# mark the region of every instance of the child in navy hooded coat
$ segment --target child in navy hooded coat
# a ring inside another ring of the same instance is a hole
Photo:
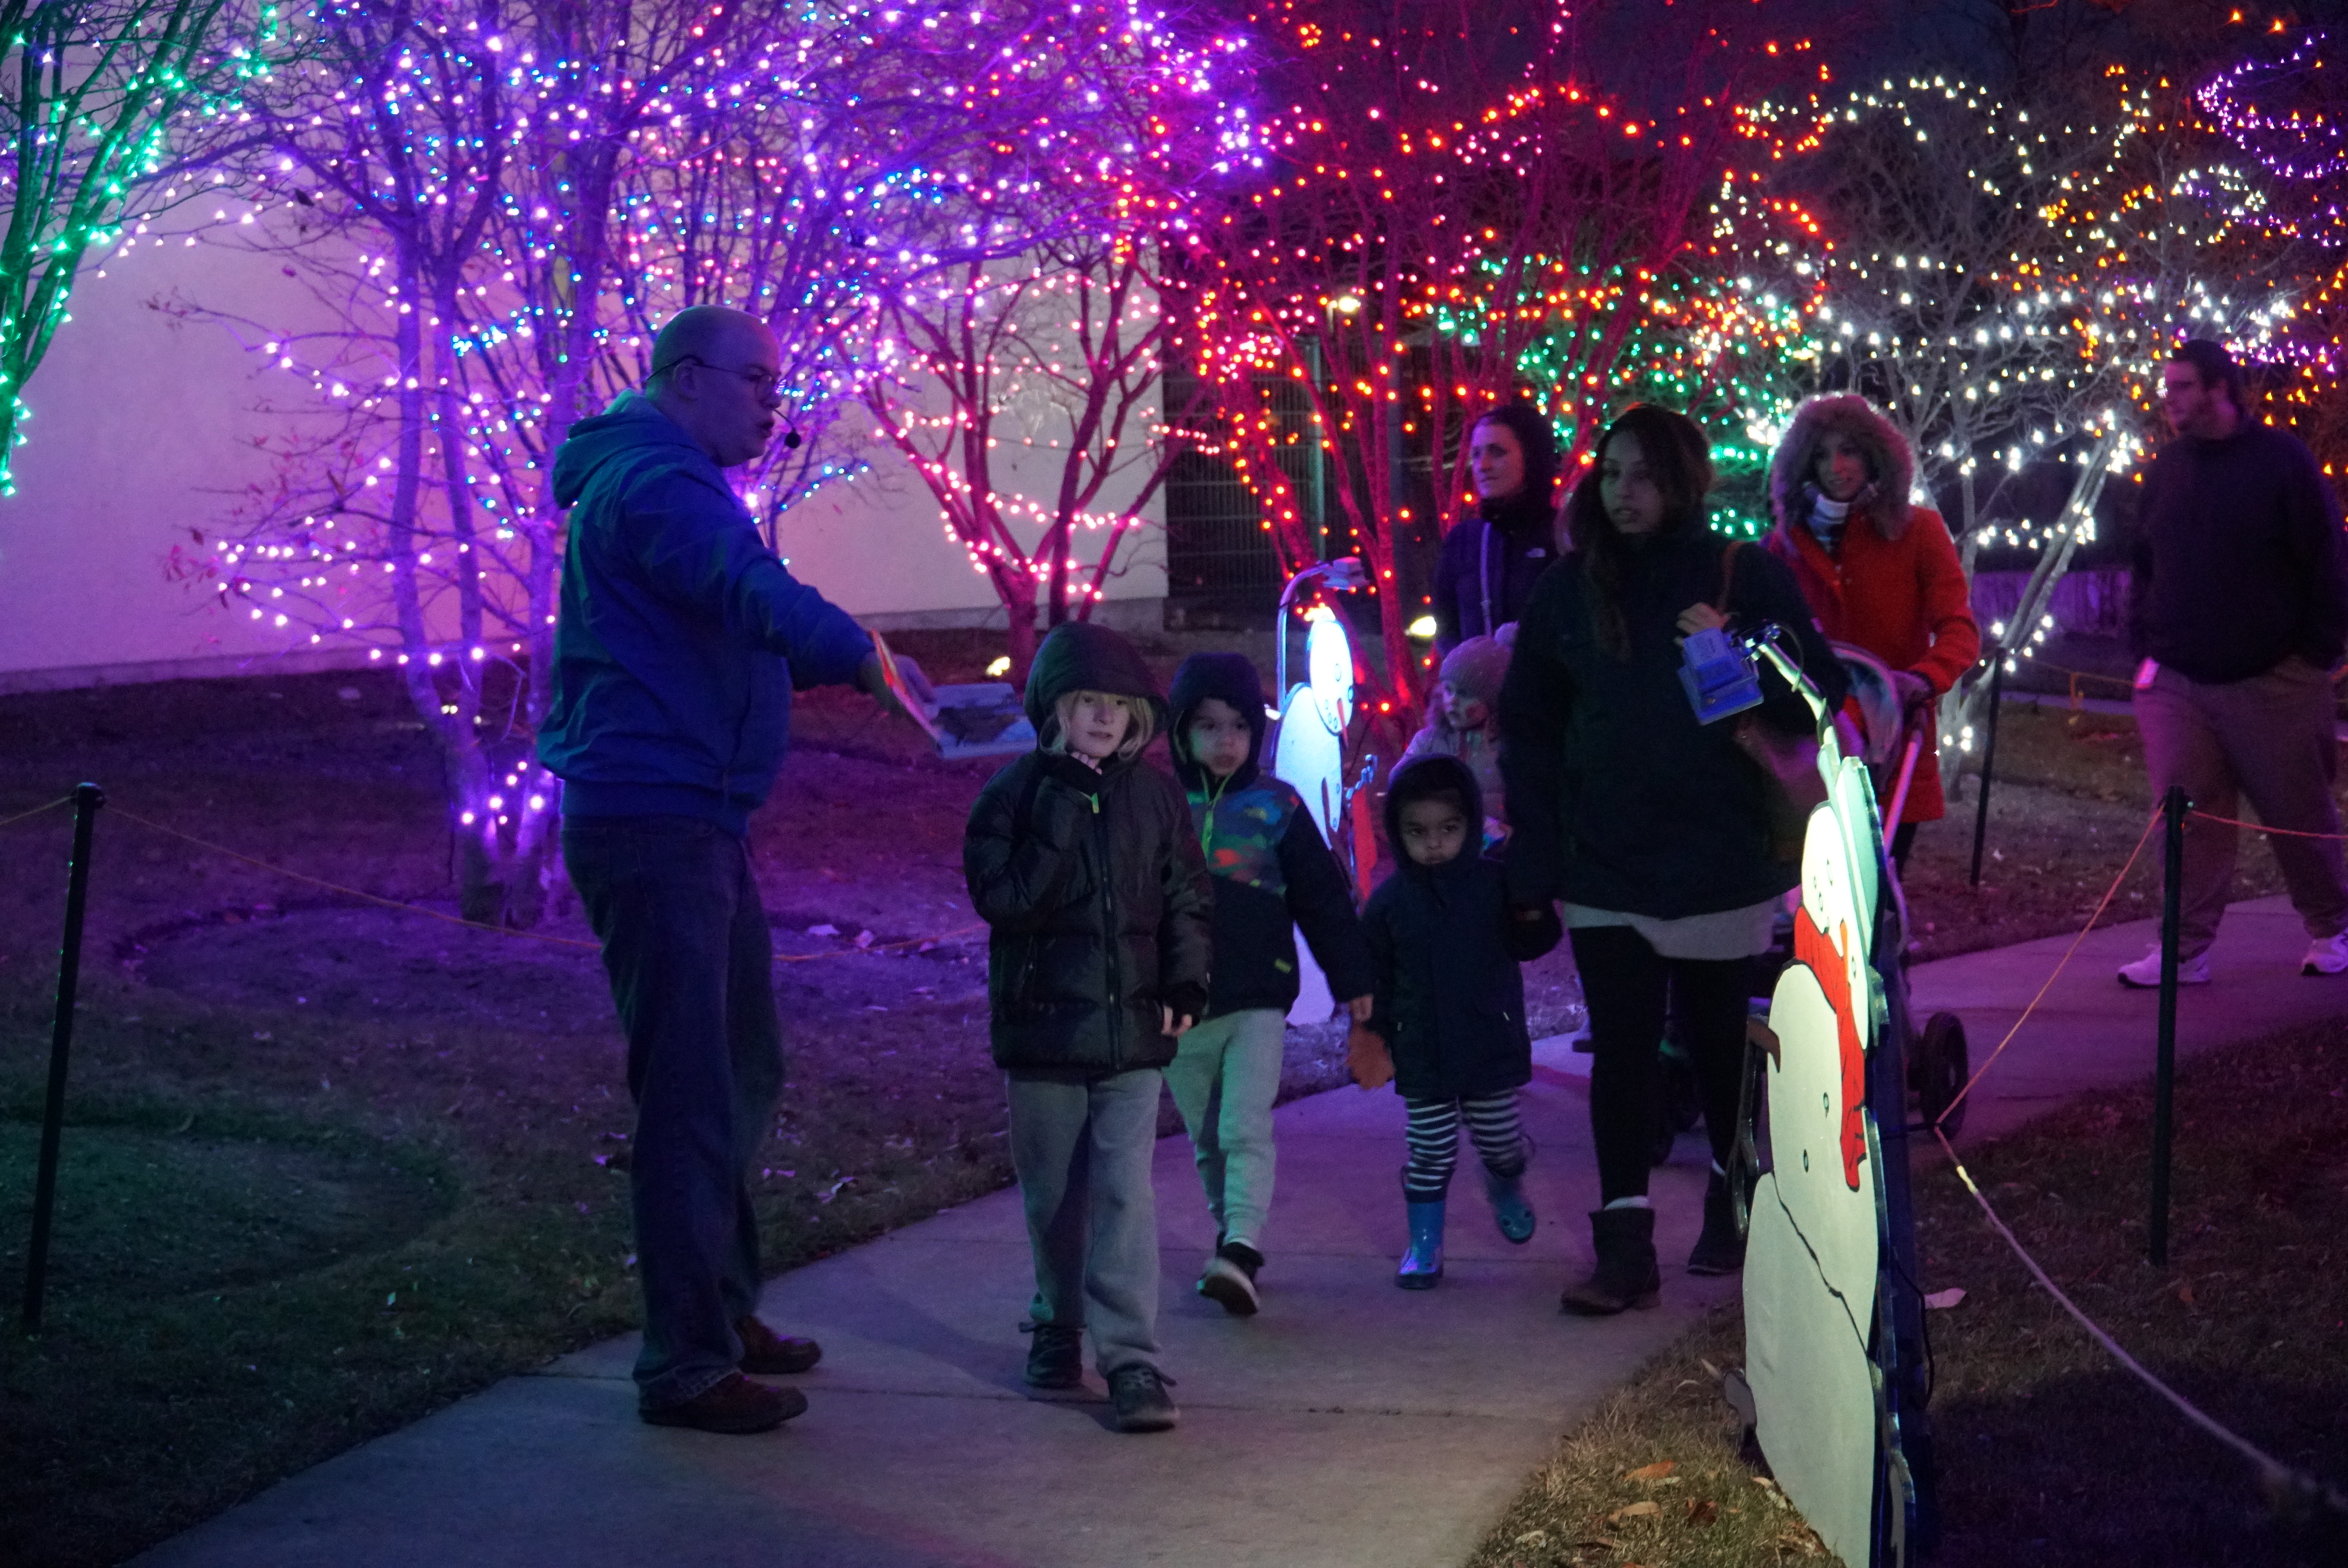
[[[1446,1206],[1463,1120],[1484,1168],[1486,1185],[1502,1235],[1515,1245],[1530,1241],[1537,1221],[1520,1186],[1529,1152],[1521,1129],[1516,1092],[1532,1075],[1520,961],[1537,957],[1560,939],[1554,925],[1530,931],[1509,915],[1503,868],[1481,853],[1482,803],[1474,773],[1457,758],[1438,754],[1409,763],[1392,775],[1385,821],[1399,866],[1370,898],[1365,916],[1376,977],[1370,1030],[1387,1043],[1395,1087],[1407,1111],[1407,1163],[1401,1174],[1411,1244],[1395,1277],[1403,1288],[1429,1289],[1441,1279]]]
[[[1348,999],[1357,1020],[1367,1018],[1371,984],[1369,955],[1346,878],[1294,788],[1259,769],[1267,711],[1258,671],[1237,653],[1201,653],[1186,660],[1172,682],[1170,746],[1209,873],[1214,877],[1212,983],[1207,1015],[1181,1038],[1165,1076],[1189,1133],[1219,1241],[1196,1288],[1236,1316],[1254,1313],[1263,1228],[1273,1186],[1274,1157],[1272,1114],[1282,1065],[1286,1015],[1300,992],[1294,930],[1300,927],[1337,997]]]

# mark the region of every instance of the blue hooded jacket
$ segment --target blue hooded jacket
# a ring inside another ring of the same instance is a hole
[[[852,681],[872,648],[870,637],[844,612],[794,579],[763,540],[714,461],[648,398],[631,391],[602,415],[576,424],[554,458],[554,500],[572,509],[555,641],[551,703],[537,743],[541,760],[566,782],[564,813],[572,817],[680,814],[713,822],[739,835],[769,793],[788,745],[791,690]]]

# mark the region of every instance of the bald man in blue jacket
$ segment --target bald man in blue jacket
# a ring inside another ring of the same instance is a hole
[[[767,799],[787,749],[792,689],[850,683],[890,702],[871,640],[847,614],[794,579],[762,539],[723,471],[762,456],[776,431],[779,404],[778,344],[766,325],[746,313],[699,305],[680,313],[657,334],[647,387],[575,425],[554,458],[554,499],[570,509],[550,713],[538,740],[541,760],[565,781],[562,853],[599,940],[627,1043],[628,1082],[639,1113],[629,1167],[646,1324],[635,1373],[644,1421],[726,1433],[767,1430],[807,1408],[802,1393],[745,1377],[803,1372],[820,1357],[813,1341],[778,1335],[755,1315],[761,1277],[747,1169],[769,1127],[783,1078],[780,1027],[771,988],[772,940],[746,846],[748,815]]]

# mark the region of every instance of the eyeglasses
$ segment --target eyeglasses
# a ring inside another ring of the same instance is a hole
[[[772,373],[760,369],[714,366],[695,354],[681,355],[664,366],[656,367],[647,380],[652,380],[680,364],[690,363],[713,371],[737,376],[752,386],[762,402],[780,402],[783,387],[783,376],[778,373]]]

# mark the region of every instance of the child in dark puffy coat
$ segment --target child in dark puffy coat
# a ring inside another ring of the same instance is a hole
[[[1197,1165],[1219,1238],[1196,1288],[1234,1315],[1251,1315],[1259,1307],[1256,1278],[1274,1173],[1272,1112],[1282,1066],[1286,1017],[1300,991],[1294,931],[1300,927],[1336,996],[1346,999],[1357,1021],[1370,1013],[1371,960],[1346,878],[1295,789],[1259,767],[1266,722],[1264,695],[1257,669],[1240,653],[1201,653],[1186,660],[1172,682],[1170,745],[1208,870],[1214,878],[1212,989],[1207,1015],[1182,1038],[1165,1076],[1196,1150]]]
[[[1081,1332],[1088,1327],[1121,1431],[1165,1430],[1178,1419],[1157,1360],[1159,1242],[1150,1175],[1162,1071],[1208,1003],[1211,893],[1180,791],[1138,758],[1165,717],[1153,677],[1130,643],[1101,626],[1073,622],[1056,629],[1036,652],[1024,702],[1038,734],[1038,749],[1007,766],[981,791],[965,833],[965,877],[975,909],[990,924],[990,1033],[994,1060],[1007,1072],[1012,1154],[1031,1238],[1036,1281],[1026,1381],[1038,1388],[1071,1389],[1082,1381]]]
[[[1370,898],[1365,916],[1376,979],[1370,1032],[1384,1040],[1407,1114],[1407,1163],[1402,1173],[1410,1242],[1395,1279],[1403,1288],[1429,1289],[1440,1280],[1447,1196],[1463,1121],[1484,1168],[1485,1185],[1503,1236],[1519,1245],[1531,1239],[1537,1220],[1520,1185],[1528,1154],[1515,1092],[1530,1079],[1531,1059],[1519,963],[1556,946],[1560,932],[1509,918],[1502,867],[1479,852],[1483,805],[1473,772],[1455,757],[1437,754],[1400,767],[1390,781],[1385,819],[1399,866]]]

